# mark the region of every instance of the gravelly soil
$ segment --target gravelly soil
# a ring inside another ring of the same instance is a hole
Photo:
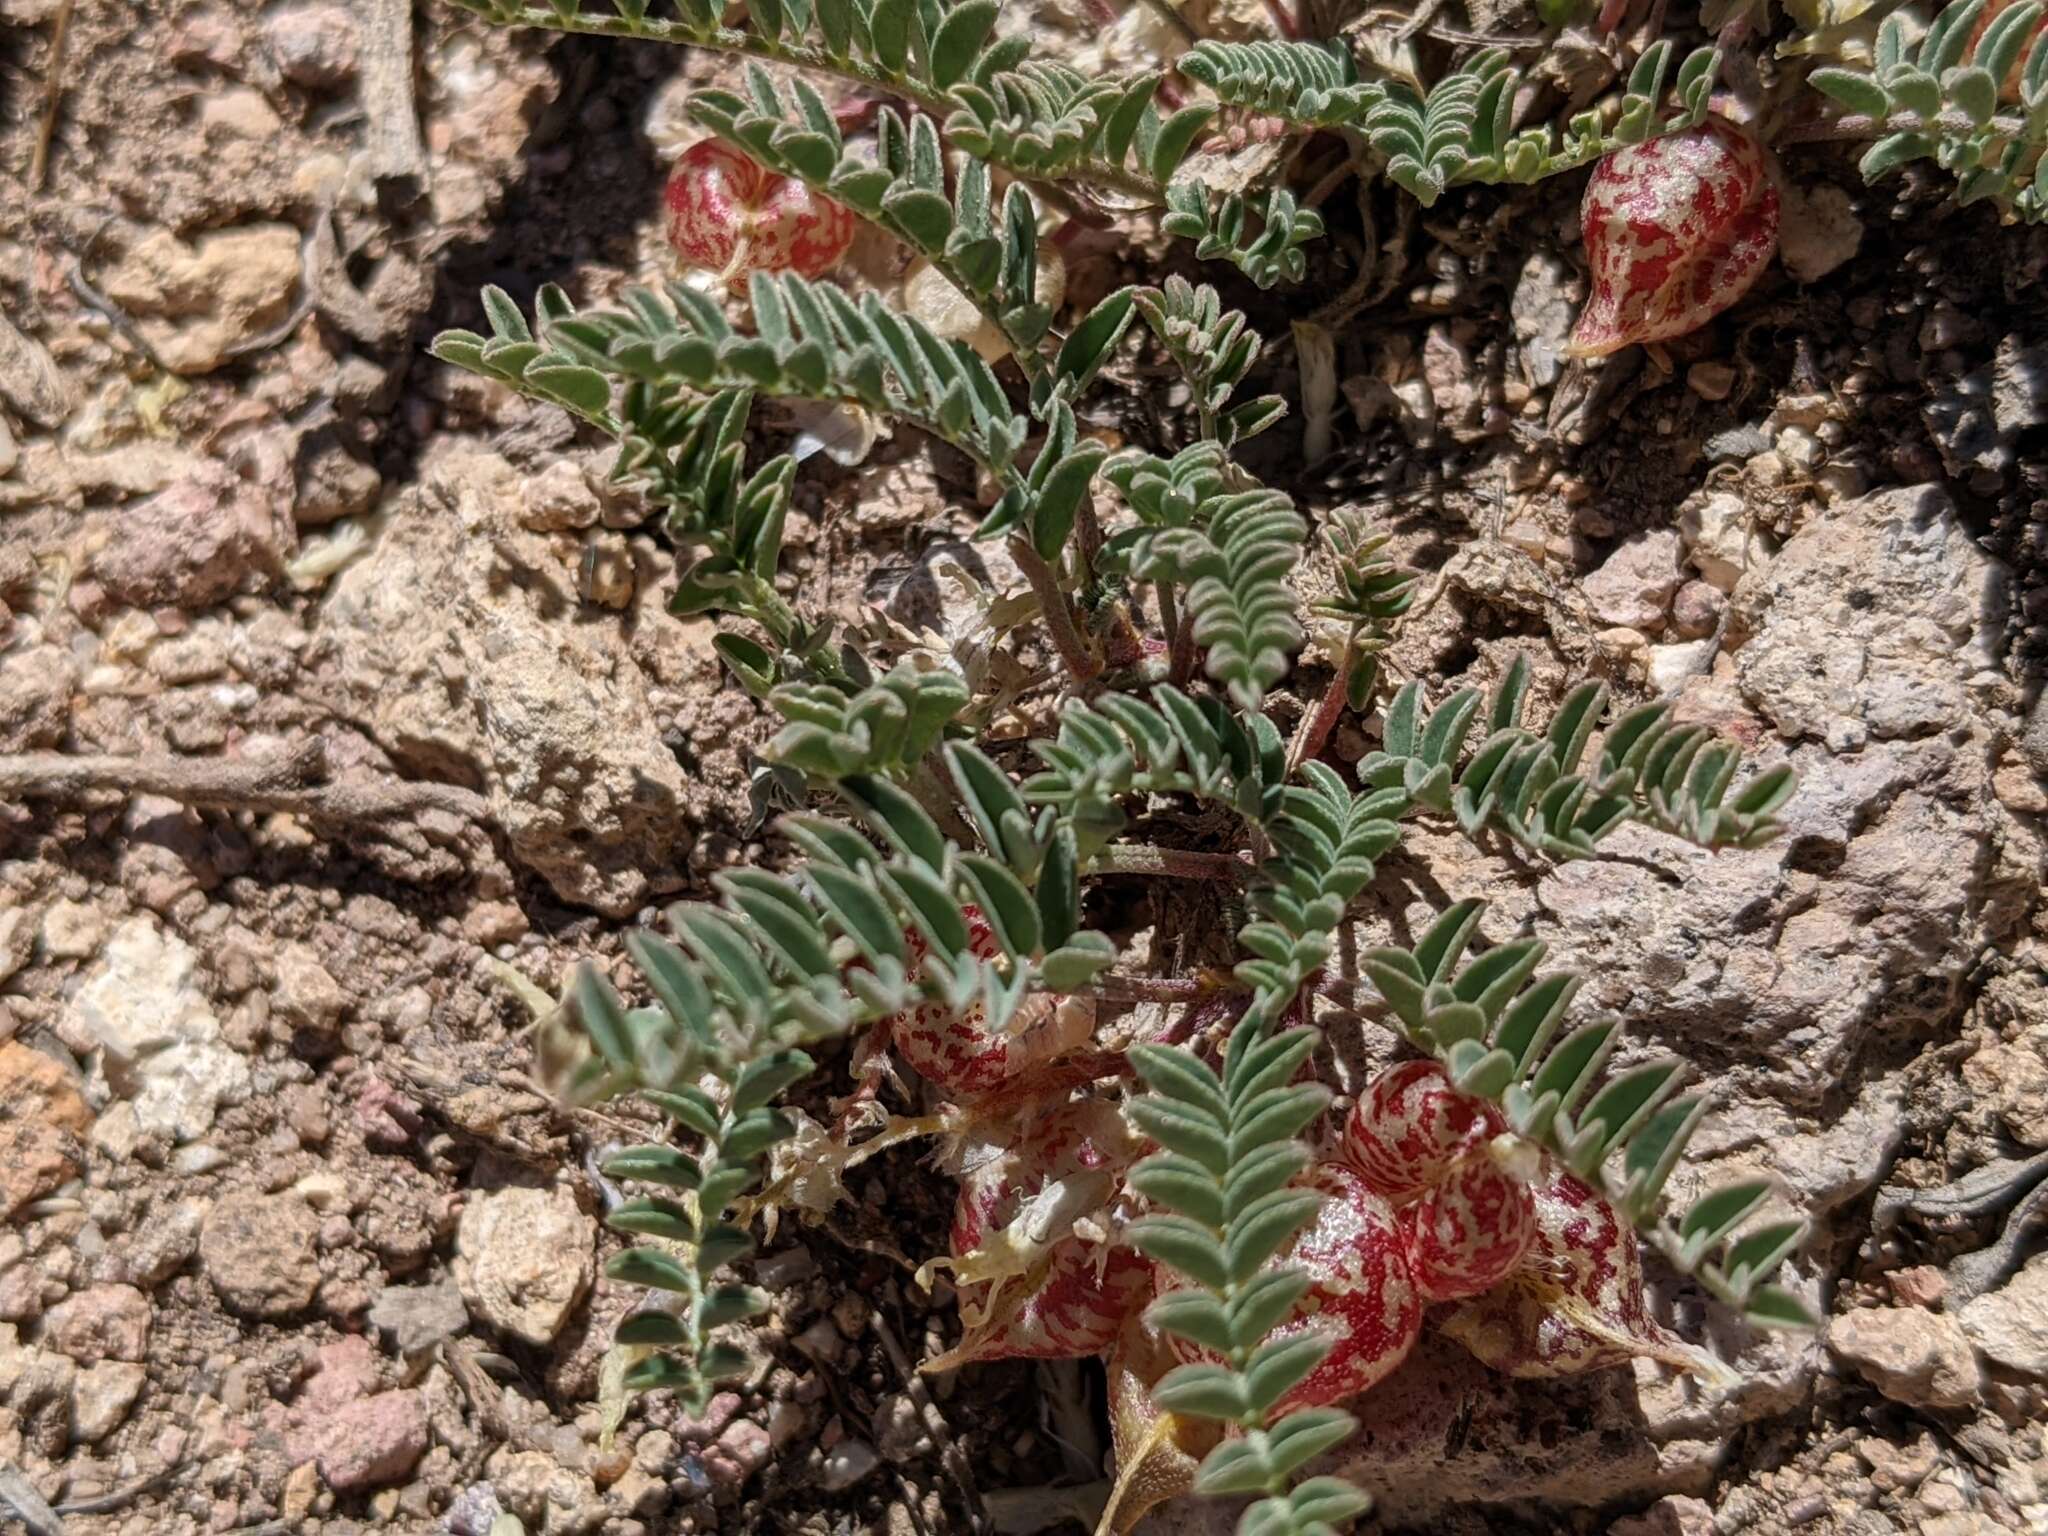
[[[590,301],[654,270],[662,123],[718,61],[605,43],[501,37],[426,7],[415,30],[424,175],[379,178],[367,154],[380,105],[363,8],[149,3],[72,12],[47,178],[28,187],[58,6],[0,0],[0,312],[0,751],[274,762],[318,745],[335,775],[448,783],[464,797],[391,819],[122,789],[0,801],[0,1135],[32,1120],[0,1174],[0,1453],[77,1533],[484,1531],[496,1506],[547,1532],[931,1533],[1050,1524],[1102,1479],[1101,1368],[1003,1363],[922,1382],[914,1367],[958,1337],[951,1294],[911,1278],[944,1241],[952,1182],[914,1147],[865,1163],[824,1221],[780,1225],[757,1272],[777,1298],[748,1379],[694,1423],[656,1395],[606,1443],[598,1403],[600,1358],[631,1295],[604,1279],[593,1149],[635,1131],[620,1117],[562,1110],[535,1083],[535,1024],[514,977],[552,992],[579,958],[614,959],[623,923],[730,862],[778,856],[759,830],[747,756],[771,725],[660,600],[674,561],[634,501],[592,487],[602,450],[552,415],[439,369],[421,349],[435,327],[477,322],[476,287],[561,281]],[[1453,195],[1419,217],[1385,187],[1331,213],[1333,241],[1302,295],[1224,288],[1271,338],[1352,280],[1371,218],[1376,300],[1338,323],[1337,454],[1305,471],[1291,424],[1247,457],[1313,509],[1369,497],[1438,590],[1391,659],[1435,684],[1492,677],[1517,645],[1535,651],[1541,691],[1589,668],[1646,697],[1683,623],[1646,636],[1588,610],[1585,581],[1635,534],[1674,527],[1705,490],[1735,493],[1767,552],[1870,489],[1940,483],[1968,540],[2011,574],[1926,652],[1990,636],[1955,718],[1921,735],[1984,771],[1857,770],[1879,752],[1816,728],[1801,770],[1841,791],[1845,836],[1795,846],[1768,945],[1742,929],[1692,938],[1762,957],[1807,912],[1854,911],[1841,974],[1879,990],[1837,1076],[1803,1099],[1742,1034],[1661,1042],[1739,1076],[1730,1151],[1780,1135],[1846,1161],[1806,1266],[1830,1312],[1893,1304],[1954,1330],[1938,1273],[2041,1210],[2025,1174],[2047,1145],[2048,1017],[2040,983],[2041,666],[2048,649],[2048,395],[2014,359],[2041,340],[2048,236],[1940,205],[1931,186],[1872,194],[1818,150],[1787,158],[1788,177],[1853,198],[1862,249],[1821,283],[1773,270],[1732,315],[1656,359],[1561,375],[1530,361],[1575,298],[1577,182]],[[2043,1520],[2042,1378],[2002,1358],[1951,1401],[1816,1348],[1770,1357],[1784,1387],[1762,1407],[1696,1419],[1628,1378],[1472,1397],[1458,1431],[1400,1473],[1445,1485],[1521,1456],[1527,1478],[1411,1522],[1434,1531],[2003,1532]],[[806,462],[785,583],[816,610],[944,624],[959,602],[932,574],[938,549],[1001,581],[962,541],[978,515],[970,465],[901,432],[856,469]],[[1374,911],[1476,889],[1533,926],[1601,896],[1426,842],[1388,866]],[[1091,427],[1161,447],[1181,428],[1162,358],[1142,353],[1113,372]],[[1210,898],[1112,881],[1095,898],[1104,926],[1169,936],[1215,920]],[[1894,811],[1919,796],[1988,851],[1950,908],[1912,852],[1953,846]],[[1071,247],[1072,293],[1100,293],[1183,257],[1090,235]],[[594,736],[519,735],[507,695],[529,677],[579,690]],[[1616,1450],[1582,1489],[1550,1487],[1537,1466],[1586,1413]],[[2010,1186],[1951,1216],[1891,1218],[1901,1198],[2010,1163]],[[176,1083],[108,1053],[97,1019],[188,1051]],[[1731,690],[1740,622],[1687,699],[1706,712]],[[554,781],[579,806],[556,822],[506,809]],[[1299,397],[1291,350],[1278,346],[1251,385]],[[1146,832],[1198,844],[1203,821],[1162,812]],[[1874,828],[1899,862],[1868,873],[1853,851]],[[1368,721],[1339,729],[1334,758],[1357,761]],[[886,282],[892,256],[863,245],[859,273]],[[807,1108],[853,1087],[839,1059]],[[626,570],[623,603],[592,571]]]

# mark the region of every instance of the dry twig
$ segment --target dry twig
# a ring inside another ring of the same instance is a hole
[[[957,1481],[970,1512],[970,1529],[978,1534],[989,1530],[989,1520],[966,1454],[952,1434],[949,1423],[932,1398],[923,1376],[914,1368],[905,1349],[883,1310],[879,1307],[871,1313],[871,1324],[934,1443],[940,1448],[941,1462]]]
[[[74,0],[61,0],[54,15],[50,55],[45,83],[45,97],[28,175],[30,191],[41,191],[47,174],[49,155],[63,92],[63,73],[67,35]]]
[[[424,185],[429,168],[420,134],[414,90],[414,8],[410,0],[370,0],[363,8],[363,41],[362,94],[369,131],[369,167],[378,180]]]
[[[417,821],[424,813],[481,823],[490,821],[489,803],[478,793],[456,785],[385,778],[329,779],[324,742],[314,739],[283,758],[244,761],[163,756],[73,756],[54,752],[0,757],[0,801],[38,799],[72,802],[105,792],[158,795],[201,809],[283,812],[346,825]]]

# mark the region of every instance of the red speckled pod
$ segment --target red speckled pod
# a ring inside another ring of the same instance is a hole
[[[1304,1181],[1327,1196],[1315,1220],[1276,1262],[1298,1263],[1313,1279],[1293,1314],[1268,1337],[1283,1340],[1315,1328],[1330,1331],[1335,1343],[1318,1365],[1271,1410],[1276,1417],[1293,1409],[1329,1405],[1347,1400],[1382,1380],[1399,1366],[1420,1335],[1424,1302],[1410,1275],[1397,1217],[1391,1206],[1348,1169],[1326,1164],[1310,1170]],[[1193,1361],[1211,1358],[1197,1346],[1176,1337],[1171,1342],[1183,1359]],[[1187,1283],[1163,1268],[1159,1272],[1164,1291]]]
[[[1535,1203],[1526,1181],[1505,1164],[1517,1154],[1498,1155],[1489,1141],[1459,1160],[1440,1183],[1399,1212],[1412,1277],[1423,1296],[1430,1301],[1457,1300],[1485,1293],[1513,1273],[1529,1250],[1537,1231]],[[1523,1147],[1520,1154],[1534,1161],[1534,1149]]]
[[[1076,1234],[1053,1242],[1031,1289],[995,1308],[986,1327],[975,1330],[947,1360],[947,1366],[1005,1358],[1074,1359],[1108,1351],[1131,1311],[1144,1299],[1151,1285],[1150,1263],[1131,1249],[1090,1242]],[[1136,1147],[1115,1106],[1098,1099],[1064,1105],[1037,1118],[1015,1146],[964,1175],[952,1225],[950,1247],[956,1259],[977,1251],[1012,1220],[1052,1181],[1092,1173],[1118,1178]]]
[[[812,191],[805,183],[765,170],[739,150],[717,139],[706,139],[692,146],[679,160],[665,187],[668,241],[687,264],[723,275],[735,290],[743,290],[751,271],[790,272],[816,279],[840,261],[854,237],[854,216],[848,209]]]
[[[1780,197],[1768,174],[1763,148],[1748,133],[1723,119],[1708,117],[1699,127],[1617,150],[1598,163],[1587,185],[1581,214],[1593,291],[1565,350],[1570,356],[1603,356],[1631,344],[1669,339],[1689,333],[1732,305],[1751,286],[1777,247]]]
[[[1649,1314],[1638,1237],[1606,1199],[1546,1154],[1533,1185],[1537,1230],[1524,1262],[1502,1285],[1452,1311],[1440,1328],[1490,1367],[1516,1377],[1547,1377],[1590,1371],[1645,1357],[1711,1375],[1726,1370],[1661,1327]]]
[[[1090,1000],[1061,998],[1040,994],[1025,1000],[1003,1031],[991,1031],[979,1006],[956,1016],[938,1003],[922,1003],[884,1021],[885,1036],[903,1061],[959,1103],[983,1100],[1005,1088],[1023,1073],[1057,1059],[1092,1038],[1094,1017]],[[978,959],[993,959],[1002,951],[983,915],[975,906],[962,908],[969,927],[969,948]],[[908,936],[913,966],[928,949],[920,933]]]
[[[1427,1060],[1406,1062],[1383,1070],[1370,1082],[1347,1120],[1339,1156],[1374,1192],[1399,1206],[1414,1201],[1442,1181],[1459,1160],[1508,1128],[1491,1104],[1455,1089],[1441,1065]]]

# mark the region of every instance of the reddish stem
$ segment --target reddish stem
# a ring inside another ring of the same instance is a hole
[[[1176,687],[1184,687],[1192,674],[1195,656],[1193,615],[1183,615],[1173,638],[1169,660],[1169,681]]]
[[[1314,714],[1306,718],[1298,731],[1288,756],[1288,770],[1291,775],[1303,763],[1319,756],[1347,703],[1349,682],[1355,666],[1356,648],[1348,639],[1335,673]]]

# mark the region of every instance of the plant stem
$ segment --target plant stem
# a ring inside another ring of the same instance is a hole
[[[1162,637],[1169,649],[1179,631],[1179,617],[1177,603],[1171,581],[1161,581],[1156,584],[1158,614]]]
[[[1088,989],[1106,1001],[1120,1002],[1196,1002],[1214,990],[1203,978],[1175,978],[1130,976],[1108,973],[1097,977]]]
[[[1142,0],[1146,7],[1168,22],[1186,44],[1192,45],[1200,40],[1200,35],[1188,20],[1170,0]]]
[[[1178,628],[1173,634],[1169,660],[1169,679],[1175,687],[1184,687],[1192,674],[1195,654],[1193,614],[1182,615]]]
[[[1910,112],[1900,112],[1882,120],[1861,114],[1849,114],[1834,119],[1788,125],[1777,137],[1779,142],[1820,142],[1873,139],[1894,131],[1930,133],[1956,138],[1969,137],[1988,129],[2006,140],[2025,137],[2027,121],[2019,115],[1996,115],[1980,127],[1965,113],[1953,109],[1927,119]]]
[[[1084,589],[1092,579],[1095,563],[1105,540],[1100,520],[1095,507],[1093,493],[1083,493],[1077,510],[1075,528],[1076,542],[1074,546],[1079,560],[1077,582]]]
[[[1253,866],[1237,854],[1205,852],[1165,848],[1153,844],[1115,844],[1102,850],[1088,865],[1086,872],[1092,874],[1156,875],[1189,879],[1240,882],[1252,872]]]
[[[935,767],[938,758],[936,753],[929,753],[912,768],[905,785],[919,803],[933,818],[947,837],[964,844],[972,844],[974,835],[962,817],[957,797],[947,776]]]
[[[1334,675],[1314,713],[1305,717],[1290,747],[1287,760],[1287,772],[1290,778],[1303,763],[1319,755],[1347,702],[1349,682],[1356,663],[1355,629],[1347,638]]]
[[[1013,538],[1008,547],[1031,585],[1055,647],[1075,686],[1084,686],[1101,673],[1102,665],[1083,639],[1074,622],[1072,610],[1053,570],[1025,538]]]

